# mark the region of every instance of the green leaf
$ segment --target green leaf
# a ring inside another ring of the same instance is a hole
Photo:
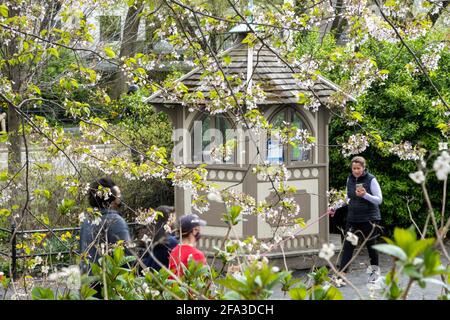
[[[4,131],[0,131],[0,142],[3,143],[7,142],[8,138],[8,133]]]
[[[89,300],[96,299],[92,297],[94,296],[92,295],[96,294],[97,291],[95,289],[91,288],[87,285],[83,285],[80,290],[81,299]]]
[[[353,119],[354,119],[360,122],[364,119],[363,118],[361,114],[362,113],[360,113],[356,111],[355,111],[351,113]]]
[[[396,282],[393,282],[389,292],[390,294],[390,298],[395,300],[396,299],[401,296],[402,291],[398,286]]]
[[[433,278],[425,278],[421,280],[423,281],[423,282],[441,286],[446,289],[449,290],[450,290],[450,286],[445,283],[439,279]]]
[[[0,171],[0,181],[4,182],[7,181],[9,180],[7,179],[9,179],[7,170],[3,170],[5,171]]]
[[[422,239],[418,241],[415,242],[414,245],[409,248],[408,257],[411,259],[417,256],[422,253],[428,248],[434,244],[435,240],[434,238],[430,238],[426,239]]]
[[[394,0],[387,0],[384,4],[384,6],[389,7],[394,7],[396,5],[396,1]]]
[[[418,272],[414,266],[410,265],[409,265],[405,267],[403,271],[405,275],[406,275],[411,278],[418,280],[418,279],[422,278],[422,275]]]
[[[11,214],[10,210],[6,209],[7,208],[4,208],[0,209],[0,216],[2,216],[7,217],[11,215]]]
[[[7,6],[3,4],[1,5],[0,6],[0,13],[3,17],[7,18],[8,16],[8,11],[9,11]]]
[[[50,48],[46,50],[48,51],[47,52],[51,55],[57,57],[55,58],[59,58],[59,51],[55,48]]]
[[[224,296],[225,299],[228,300],[241,300],[242,298],[239,294],[238,292],[234,291],[228,291]]]
[[[75,200],[71,199],[63,199],[61,203],[58,207],[58,212],[62,215],[66,215],[74,208],[76,203]]]
[[[427,248],[424,255],[424,262],[426,270],[425,269],[425,274],[432,274],[441,264],[439,253],[435,250],[431,248]]]
[[[32,291],[32,300],[55,300],[55,298],[54,294],[52,290],[48,288],[34,287]]]
[[[138,68],[134,71],[137,71],[135,72],[141,75],[146,75],[146,72],[144,68],[138,67],[140,68]]]
[[[41,95],[41,91],[40,88],[34,85],[29,86],[39,95]]]
[[[306,97],[305,93],[301,92],[300,91],[297,95],[298,100],[296,101],[300,104],[307,104],[305,103],[309,102],[309,98],[307,97]]]
[[[388,244],[378,244],[371,247],[379,251],[388,255],[393,256],[403,261],[407,261],[407,256],[405,252],[399,247],[394,245]]]
[[[227,66],[231,63],[231,57],[228,55],[227,55],[223,57],[224,64]]]
[[[397,245],[398,246],[406,252],[408,252],[410,246],[414,244],[416,241],[416,236],[415,232],[411,229],[407,229],[395,228],[394,233],[394,239]]]
[[[310,297],[311,300],[323,300],[325,297],[325,292],[323,288],[321,287],[317,287],[312,290]]]
[[[294,288],[290,290],[289,289],[289,294],[292,300],[305,300],[307,293],[307,292],[306,288]]]
[[[324,300],[343,300],[343,296],[340,290],[335,287],[330,287],[327,291]]]
[[[109,58],[114,58],[116,55],[114,51],[110,48],[109,47],[105,47],[104,50],[106,54]]]
[[[297,218],[293,221],[301,228],[307,227],[306,226],[306,222],[305,224],[304,218]]]

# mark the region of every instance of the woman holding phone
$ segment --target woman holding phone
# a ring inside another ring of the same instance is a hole
[[[379,225],[381,218],[379,206],[382,202],[382,194],[380,186],[376,179],[366,168],[366,162],[364,158],[360,156],[356,156],[351,161],[351,173],[347,180],[347,196],[349,200],[347,220],[345,231],[346,235],[343,247],[343,252],[339,266],[339,270],[345,273],[348,269],[350,260],[352,259],[353,253],[359,239],[366,240],[366,245],[368,250],[370,261],[370,265],[367,270],[369,274],[368,283],[374,283],[380,275],[380,271],[378,257],[378,252],[372,248],[380,234],[380,229]],[[333,216],[334,212],[329,212]]]

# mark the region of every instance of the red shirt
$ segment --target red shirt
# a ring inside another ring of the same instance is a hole
[[[170,254],[169,261],[169,269],[173,272],[178,276],[183,275],[183,268],[179,265],[180,261],[187,267],[190,255],[194,261],[199,262],[206,264],[206,260],[205,256],[201,251],[196,248],[189,245],[181,245],[179,244],[175,247],[174,247]]]

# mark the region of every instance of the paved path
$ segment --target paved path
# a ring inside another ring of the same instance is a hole
[[[372,299],[371,294],[367,285],[367,277],[366,270],[369,263],[369,259],[366,249],[363,249],[360,254],[352,263],[352,270],[347,275],[348,278],[358,290],[359,294],[351,287],[348,285],[339,289],[341,291],[345,300]],[[441,293],[441,287],[438,285],[428,283],[424,289],[415,284],[410,291],[407,299],[418,300],[436,300]],[[391,258],[381,253],[379,259],[382,275],[386,275],[392,266]],[[275,289],[271,299],[277,300],[290,299],[290,296],[285,296],[279,287]],[[308,270],[297,270],[293,272],[294,278],[300,278],[306,282],[308,280],[307,276]],[[402,276],[400,284],[402,288],[406,287],[407,278]],[[375,299],[380,299],[380,290],[376,290],[373,292]],[[4,290],[0,286],[0,299],[3,298]],[[6,299],[11,299],[11,289],[7,295]],[[22,296],[18,299],[23,299],[26,297]],[[450,243],[447,244],[450,250]]]
[[[347,275],[348,278],[358,290],[363,299],[371,299],[371,293],[368,287],[367,282],[368,274],[365,272],[369,263],[369,258],[366,250],[364,248],[358,257],[356,257],[352,264],[352,270]],[[438,284],[428,283],[424,289],[420,288],[417,284],[413,285],[408,296],[408,300],[436,300],[441,293],[441,288]],[[353,288],[348,285],[343,287],[339,288],[343,295],[345,300],[356,300],[361,298]],[[380,253],[380,267],[382,275],[386,275],[392,266],[392,261],[390,257]],[[306,281],[308,270],[298,270],[293,272],[294,278],[300,278]],[[272,299],[288,299],[278,287],[271,298]],[[374,290],[372,293],[376,299],[381,299],[381,290]],[[402,288],[406,288],[407,278],[405,277],[401,277],[400,284]],[[439,277],[435,277],[436,279],[440,279]]]

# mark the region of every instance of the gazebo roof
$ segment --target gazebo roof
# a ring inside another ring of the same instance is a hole
[[[258,102],[258,105],[283,104],[292,104],[298,103],[298,94],[301,92],[305,93],[309,91],[302,88],[298,85],[299,80],[294,77],[294,74],[302,72],[299,69],[290,67],[278,57],[275,50],[259,43],[251,47],[246,43],[239,41],[231,47],[217,56],[220,58],[229,55],[231,63],[221,66],[226,76],[235,75],[240,75],[243,81],[247,81],[251,77],[253,84],[257,82],[266,94],[266,98],[263,102]],[[201,76],[204,71],[204,67],[197,67],[176,81],[181,82],[188,88],[189,92],[201,91],[205,99],[204,103],[207,103],[208,96],[211,89],[206,87],[202,84]],[[337,85],[321,76],[318,76],[314,83],[313,90],[322,102],[326,104],[330,94],[341,90]],[[179,99],[169,99],[163,91],[159,90],[145,100],[148,103],[161,105],[162,104],[180,104],[183,102]],[[356,101],[352,96],[346,95],[352,101]],[[252,60],[252,66],[250,66]]]

